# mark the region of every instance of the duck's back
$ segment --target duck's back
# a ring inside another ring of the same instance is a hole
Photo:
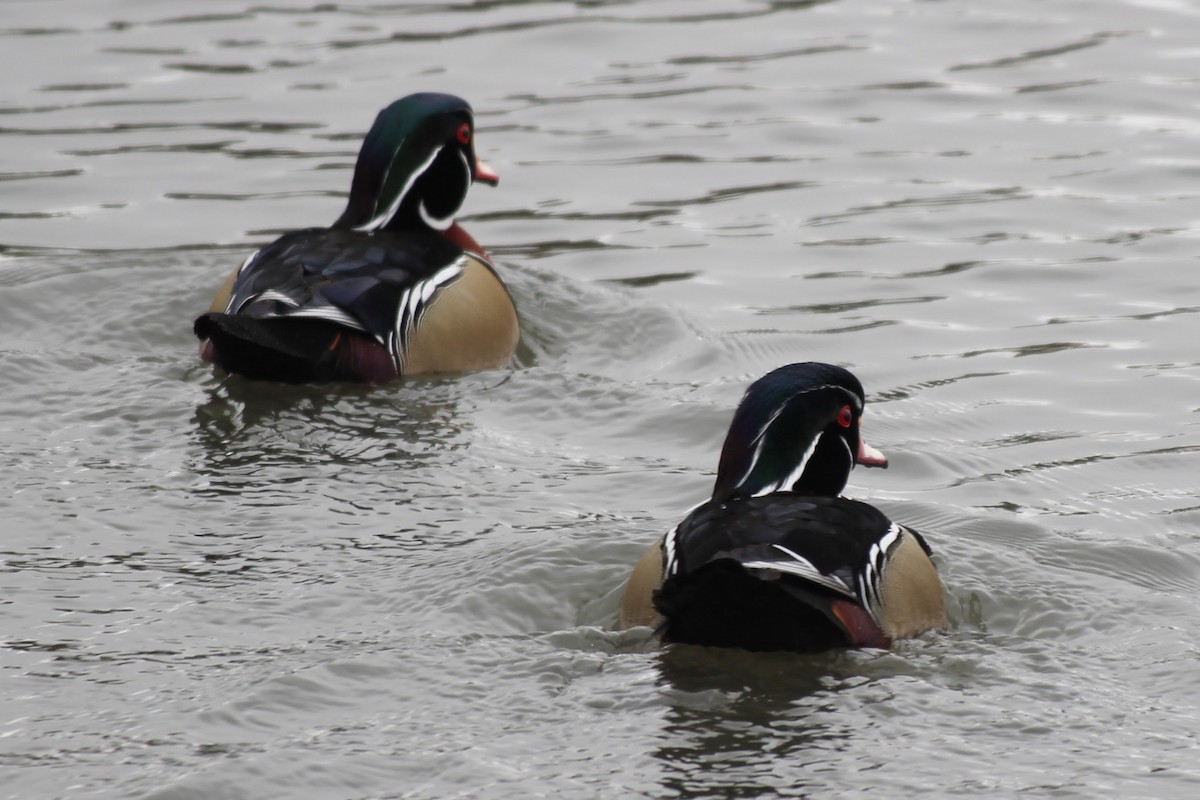
[[[945,625],[941,585],[923,540],[916,532],[895,524],[871,505],[839,497],[807,497],[780,492],[761,496],[702,505],[689,514],[663,543],[664,581],[653,602],[663,618],[663,640],[758,650],[816,651],[843,646],[887,646],[890,639]]]
[[[397,234],[384,231],[373,233],[312,227],[290,232],[251,256],[238,273],[225,312],[260,318],[289,316],[332,319],[382,336],[392,327],[400,298],[407,289],[427,281],[460,260],[464,251],[436,233],[419,231]]]
[[[511,354],[517,335],[515,312],[506,289],[487,262],[432,231],[378,232],[316,228],[290,232],[251,256],[215,300],[213,309],[196,321],[196,335],[213,342],[212,360],[230,371],[275,380],[386,380],[401,374],[438,371],[463,371],[499,365]]]

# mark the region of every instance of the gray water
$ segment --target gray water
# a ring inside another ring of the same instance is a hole
[[[1200,792],[1198,367],[1200,140],[1200,6],[1181,0],[475,2],[468,4],[3,0],[0,4],[0,637],[0,798],[71,798],[970,797],[1193,798]],[[748,382],[779,364],[811,358],[850,366],[869,390],[866,432],[893,467],[854,473],[849,493],[926,532],[947,584],[953,627],[894,648],[806,657],[653,647],[645,631],[613,632],[623,579],[643,548],[707,495],[730,411]],[[198,361],[189,326],[224,275],[251,249],[289,228],[330,223],[340,211],[358,143],[380,106],[417,89],[457,92],[477,108],[480,151],[503,179],[470,195],[462,222],[495,256],[523,316],[524,343],[513,369],[375,387],[279,387],[222,378]]]

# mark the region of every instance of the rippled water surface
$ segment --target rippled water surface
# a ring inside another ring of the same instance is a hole
[[[1200,6],[1172,0],[525,2],[373,3],[6,0],[0,3],[0,199],[0,607],[0,798],[866,797],[1195,797],[1200,788],[1198,387],[1200,206]],[[810,358],[849,365],[869,389],[868,432],[893,468],[854,474],[850,493],[927,532],[949,592],[953,629],[879,651],[804,657],[651,647],[645,631],[613,632],[622,582],[642,549],[708,492],[729,413],[747,382],[779,364]],[[377,387],[280,387],[220,378],[197,360],[189,323],[248,250],[289,228],[328,223],[340,212],[357,145],[379,107],[414,90],[454,91],[477,108],[480,150],[503,179],[469,196],[463,223],[495,255],[523,316],[524,344],[511,370]]]

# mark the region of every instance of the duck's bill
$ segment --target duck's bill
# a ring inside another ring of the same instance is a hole
[[[485,162],[477,157],[475,167],[475,181],[485,183],[492,186],[497,186],[499,182],[499,175]]]
[[[860,465],[868,467],[874,467],[887,468],[888,464],[888,460],[884,454],[871,446],[860,435],[860,439],[856,462]]]

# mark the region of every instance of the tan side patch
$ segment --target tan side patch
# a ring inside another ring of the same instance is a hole
[[[618,625],[618,629],[626,629],[639,626],[657,627],[663,620],[653,605],[653,592],[661,587],[663,578],[662,537],[655,544],[645,551],[632,572],[624,594]]]
[[[894,549],[885,567],[880,589],[881,608],[879,615],[884,632],[891,638],[902,638],[914,636],[929,630],[944,629],[947,624],[943,586],[934,565],[914,537],[905,530],[900,542]]]
[[[214,296],[208,310],[210,312],[220,313],[225,311],[231,298],[234,285],[240,268],[235,268],[229,275],[221,285]]]
[[[467,265],[462,276],[438,292],[409,338],[405,353],[403,373],[407,375],[437,372],[466,372],[502,366],[512,357],[519,339],[519,329],[516,313],[510,295],[502,282],[488,267],[468,254]]]
[[[230,300],[238,272],[240,268],[235,268],[223,282],[215,294],[207,311],[218,313],[224,312]],[[201,360],[208,362],[212,361],[211,343],[207,340],[201,340],[198,346],[198,350]]]

